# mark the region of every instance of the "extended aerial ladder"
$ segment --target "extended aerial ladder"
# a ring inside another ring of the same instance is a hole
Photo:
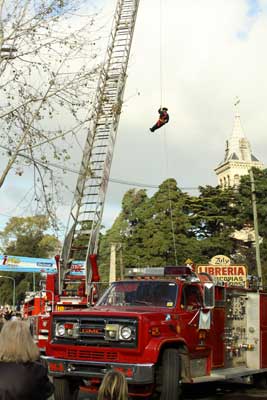
[[[70,213],[67,229],[62,251],[59,272],[59,289],[61,293],[64,277],[69,268],[72,260],[85,260],[86,270],[86,293],[88,294],[88,284],[92,279],[92,267],[91,263],[92,255],[97,253],[98,241],[105,199],[118,127],[127,75],[127,68],[138,8],[140,0],[117,0],[116,8],[104,64],[101,70],[91,117],[91,121],[83,152],[80,169]]]

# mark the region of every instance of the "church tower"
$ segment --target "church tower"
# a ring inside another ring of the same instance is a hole
[[[264,169],[264,166],[252,153],[250,144],[248,140],[245,136],[242,128],[240,118],[240,114],[237,106],[241,100],[237,100],[235,103],[236,110],[234,120],[234,124],[232,132],[230,139],[226,141],[226,145],[225,154],[224,160],[215,168],[215,172],[218,178],[218,184],[223,188],[238,186],[240,179],[241,175],[247,175],[251,167],[256,167],[260,169]]]

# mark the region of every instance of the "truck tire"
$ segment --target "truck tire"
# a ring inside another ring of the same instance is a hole
[[[261,373],[259,374],[255,374],[253,377],[253,382],[254,386],[258,389],[267,389],[267,374],[265,373]]]
[[[179,353],[177,349],[166,349],[163,354],[162,361],[162,382],[160,400],[179,400],[180,398],[181,387],[180,380],[181,369]]]
[[[79,386],[76,384],[65,378],[55,378],[53,379],[54,387],[54,399],[57,400],[76,400],[78,399],[79,391]]]

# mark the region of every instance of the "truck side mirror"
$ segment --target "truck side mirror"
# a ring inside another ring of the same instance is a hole
[[[205,282],[204,285],[204,308],[210,309],[215,307],[215,291],[213,283],[207,282]]]

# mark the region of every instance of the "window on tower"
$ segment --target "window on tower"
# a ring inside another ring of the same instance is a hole
[[[240,177],[237,173],[235,176],[234,174],[234,186],[238,186],[240,182]]]

